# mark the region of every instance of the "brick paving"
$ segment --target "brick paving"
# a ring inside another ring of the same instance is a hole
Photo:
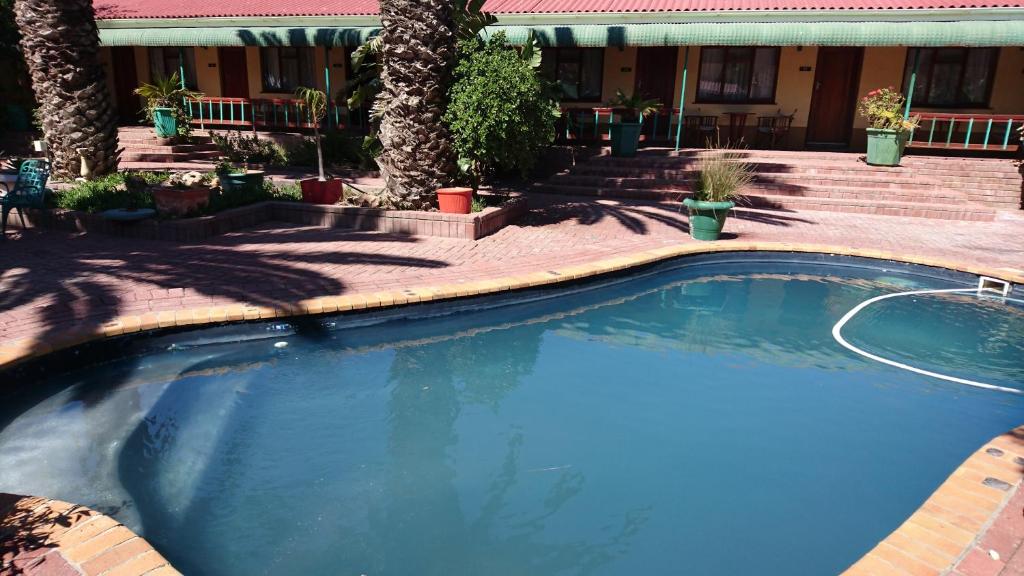
[[[270,306],[330,295],[355,294],[493,278],[591,262],[663,246],[689,243],[687,220],[679,205],[538,195],[530,195],[531,213],[519,222],[479,241],[403,236],[268,223],[254,229],[228,234],[197,245],[123,239],[95,234],[83,235],[41,230],[9,231],[0,248],[0,342],[29,338],[43,341],[69,327],[98,328],[115,316],[234,304]],[[799,242],[885,250],[920,256],[931,256],[996,267],[1024,269],[1024,213],[1002,213],[996,221],[982,224],[840,213],[739,209],[727,224],[725,240]]]

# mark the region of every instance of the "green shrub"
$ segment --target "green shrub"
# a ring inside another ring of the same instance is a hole
[[[244,206],[264,201],[301,201],[301,188],[296,184],[290,184],[278,187],[270,181],[264,181],[263,187],[259,188],[244,187],[228,191],[221,189],[216,189],[211,193],[209,205],[202,214],[213,214],[221,211]]]
[[[259,138],[256,134],[244,135],[239,131],[229,132],[223,136],[211,131],[209,134],[213,142],[221,153],[231,162],[238,163],[260,164],[270,166],[278,166],[287,164],[288,160],[284,148],[273,141]]]
[[[462,169],[475,175],[475,180],[496,170],[517,171],[525,176],[534,165],[541,149],[554,141],[555,123],[560,114],[558,103],[548,81],[541,77],[538,70],[539,58],[533,57],[533,50],[524,50],[523,54],[508,46],[503,33],[497,33],[486,43],[476,39],[460,42],[460,56],[455,71],[455,80],[450,92],[449,106],[444,118],[453,138]]]
[[[129,178],[127,182],[124,173],[111,174],[94,180],[79,183],[74,187],[55,193],[54,204],[60,208],[96,213],[111,209],[126,208],[152,208],[154,205],[152,197],[146,186],[165,181],[169,176],[165,173],[142,172],[133,175],[135,179]]]

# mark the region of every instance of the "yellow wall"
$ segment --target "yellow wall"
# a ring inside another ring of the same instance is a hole
[[[222,95],[221,86],[218,51],[217,47],[194,47],[197,87],[198,91],[207,96],[214,97],[218,97]]]
[[[601,102],[606,102],[614,96],[617,90],[621,90],[628,95],[633,93],[635,82],[635,73],[637,57],[637,47],[626,47],[622,48],[605,48]]]

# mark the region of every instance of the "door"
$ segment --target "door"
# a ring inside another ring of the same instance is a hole
[[[672,46],[638,48],[635,75],[635,93],[639,94],[648,99],[655,98],[659,100],[666,109],[672,107],[674,100],[678,47]]]
[[[140,98],[133,92],[139,85],[136,66],[134,47],[112,47],[111,52],[111,59],[116,106],[119,123],[123,125],[131,125],[140,123],[142,104]]]
[[[849,146],[862,60],[862,48],[852,47],[819,47],[805,143],[809,146],[836,147],[845,147]]]
[[[219,52],[219,60],[222,96],[233,98],[249,98],[249,82],[246,53],[246,49],[241,47],[220,47]]]

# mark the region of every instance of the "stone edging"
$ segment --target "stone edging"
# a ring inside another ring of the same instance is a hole
[[[1024,476],[1024,426],[995,438],[977,450],[935,491],[915,513],[878,545],[845,571],[842,576],[920,576],[945,574],[967,555],[1017,491]]]
[[[464,215],[435,212],[403,211],[274,201],[262,202],[201,217],[162,221],[149,219],[136,222],[120,222],[107,220],[99,214],[57,209],[51,210],[27,209],[25,215],[28,226],[76,232],[91,232],[130,238],[182,242],[198,242],[226,233],[253,227],[263,222],[274,220],[304,225],[345,228],[358,230],[476,240],[493,233],[525,214],[528,210],[526,197],[518,197],[499,207],[486,208],[482,212]],[[10,222],[14,227],[20,224],[20,218],[12,218]]]
[[[56,500],[0,493],[0,574],[22,574],[26,576],[66,575],[73,574],[88,576],[109,575],[130,576],[181,576],[175,569],[143,539],[115,520],[88,508]]]
[[[216,324],[343,312],[351,310],[378,309],[401,305],[483,295],[565,282],[607,274],[683,256],[708,253],[753,251],[819,253],[888,260],[943,268],[1002,279],[1017,284],[1024,284],[1024,270],[988,267],[932,257],[903,254],[879,250],[795,243],[718,241],[703,243],[692,243],[661,247],[627,255],[586,263],[513,276],[377,292],[345,295],[329,295],[292,302],[283,302],[274,307],[239,304],[224,306],[193,308],[116,317],[97,328],[69,327],[51,340],[43,342],[29,338],[0,342],[0,370],[29,359],[103,338],[167,328]]]

